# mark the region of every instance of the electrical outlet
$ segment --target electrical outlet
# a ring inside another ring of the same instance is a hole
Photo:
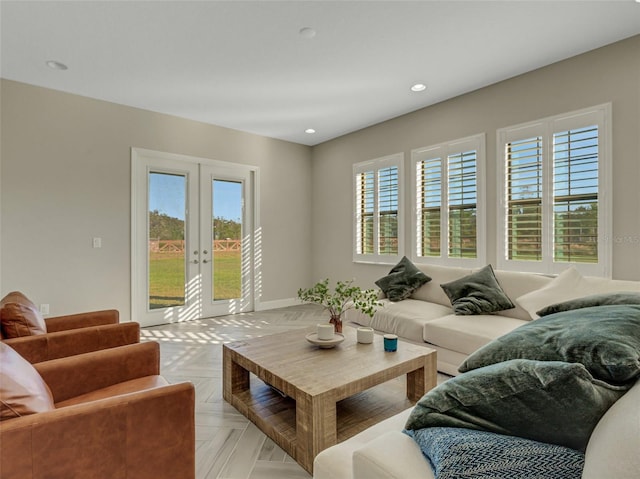
[[[48,315],[50,312],[50,308],[49,304],[40,304],[39,309],[41,314],[44,315]]]
[[[100,237],[94,237],[93,240],[93,248],[101,248],[102,245],[102,241]]]

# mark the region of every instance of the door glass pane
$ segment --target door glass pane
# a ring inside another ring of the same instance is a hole
[[[186,207],[186,176],[166,173],[150,172],[149,177],[148,245],[149,277],[148,305],[149,309],[155,309],[185,305],[185,229]]]
[[[214,301],[219,300],[241,298],[242,260],[242,249],[241,245],[242,231],[242,209],[243,187],[242,182],[223,180],[213,180],[212,216],[213,226],[213,248],[212,297]]]

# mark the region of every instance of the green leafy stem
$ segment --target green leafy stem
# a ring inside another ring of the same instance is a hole
[[[310,288],[306,289],[300,288],[297,294],[300,301],[313,303],[321,305],[329,311],[332,319],[340,319],[343,313],[350,309],[355,309],[371,317],[374,315],[377,307],[382,304],[378,301],[378,292],[373,289],[362,290],[361,288],[353,285],[354,280],[348,281],[338,281],[333,291],[329,287],[329,278],[317,283]]]

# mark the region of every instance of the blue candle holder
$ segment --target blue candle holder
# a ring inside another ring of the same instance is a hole
[[[395,352],[397,349],[398,339],[397,335],[393,334],[385,334],[383,337],[384,344],[384,348],[385,352]]]

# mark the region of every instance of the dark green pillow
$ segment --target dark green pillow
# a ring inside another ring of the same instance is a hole
[[[449,298],[456,315],[471,315],[491,313],[508,309],[514,308],[515,306],[501,288],[496,278],[491,265],[487,265],[480,270],[472,274],[451,282],[440,285]]]
[[[521,358],[546,361],[562,361],[583,364],[594,377],[615,384],[622,384],[640,376],[640,305],[606,305],[555,313],[530,322],[492,341],[469,356],[458,369],[463,372],[511,359]]]
[[[419,400],[407,421],[405,428],[411,430],[437,426],[466,428],[522,437],[584,451],[590,436],[597,423],[611,405],[625,393],[630,386],[613,386],[593,378],[582,364],[551,361],[534,361],[518,359],[489,366],[468,372],[448,380],[431,390]]]
[[[560,312],[596,306],[624,304],[640,304],[640,292],[617,292],[615,293],[607,293],[592,295],[550,305],[535,313],[540,317]]]
[[[407,298],[417,289],[424,284],[431,280],[431,278],[418,269],[405,255],[399,263],[392,268],[387,276],[379,279],[374,283],[381,288],[388,300],[395,302],[403,300]]]

